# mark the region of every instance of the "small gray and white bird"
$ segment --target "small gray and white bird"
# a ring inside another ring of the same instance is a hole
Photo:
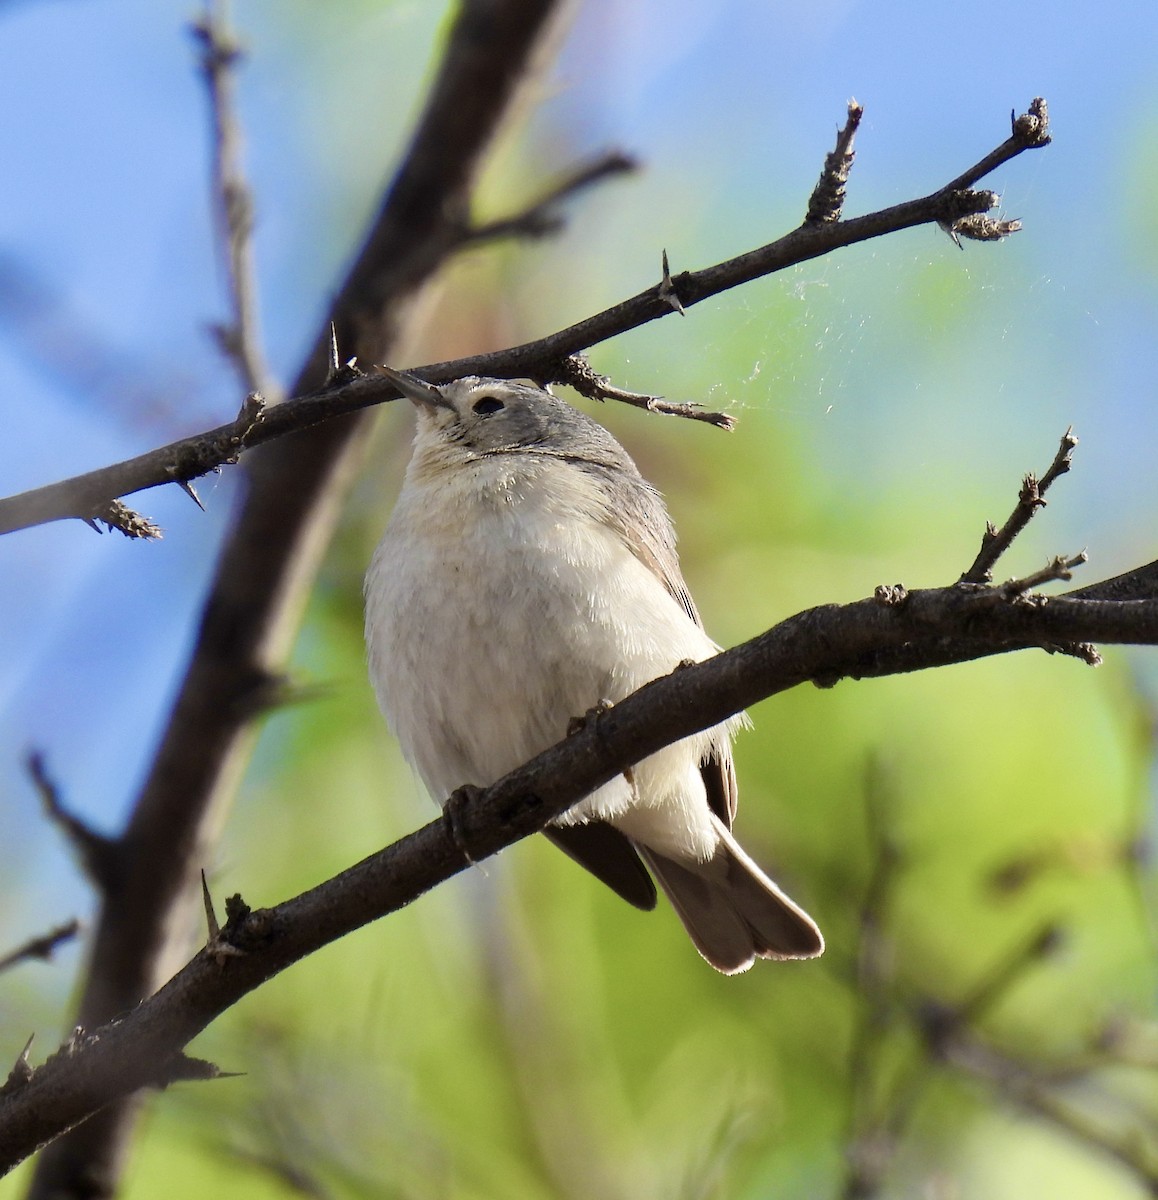
[[[371,677],[381,708],[408,761],[439,803],[464,784],[487,786],[565,736],[572,721],[603,701],[616,702],[686,660],[702,661],[720,650],[704,631],[679,569],[673,528],[661,497],[610,433],[563,400],[533,385],[468,376],[437,388],[404,373],[383,372],[417,407],[417,434],[401,494],[366,577],[366,633]],[[824,950],[819,928],[747,855],[730,833],[738,802],[730,739],[745,718],[737,717],[661,750],[579,802],[545,831],[548,838],[630,903],[653,909],[657,893],[644,863],[666,893],[702,957],[724,974],[744,971],[758,958],[811,958]]]

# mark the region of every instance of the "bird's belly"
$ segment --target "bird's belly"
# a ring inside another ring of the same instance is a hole
[[[385,538],[371,567],[366,622],[372,675],[381,706],[407,757],[439,801],[465,782],[485,786],[565,736],[570,722],[603,700],[615,702],[685,660],[709,657],[717,648],[653,573],[605,526],[535,520],[478,521],[452,539]],[[697,764],[721,733],[718,729],[668,748],[636,767],[634,789],[620,776],[570,811],[569,819],[612,818],[631,804],[692,803],[689,789],[702,795]]]

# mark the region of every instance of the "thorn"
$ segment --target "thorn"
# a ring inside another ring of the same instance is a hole
[[[186,480],[177,480],[178,485],[193,501],[202,512],[206,511],[204,506],[195,490],[190,482]]]
[[[202,867],[200,873],[203,901],[208,931],[208,943],[214,942],[220,936],[220,927],[216,916],[210,891],[208,887],[205,871]]]
[[[229,941],[223,936],[215,911],[204,868],[200,871],[201,878],[202,894],[208,933],[205,949],[212,956],[219,967],[223,966],[228,959],[244,957],[246,952]],[[230,909],[230,902],[227,901],[227,918],[232,919],[234,914]]]
[[[684,306],[675,289],[670,273],[668,255],[665,247],[662,252],[662,278],[658,290],[658,297],[682,316],[686,314]]]
[[[222,1071],[215,1063],[183,1054],[178,1054],[162,1067],[153,1081],[153,1086],[165,1088],[176,1082],[193,1081],[204,1081],[216,1079],[239,1077],[245,1073]]]
[[[0,1095],[7,1095],[17,1091],[28,1083],[34,1072],[29,1062],[29,1052],[35,1036],[33,1033],[28,1039],[16,1060],[4,1084],[0,1086]]]
[[[116,529],[129,539],[159,539],[163,536],[161,528],[142,515],[130,509],[118,498],[96,506],[90,518],[81,518],[87,521],[100,521],[110,529]]]
[[[336,323],[331,320],[330,327],[329,360],[327,378],[327,383],[341,370]]]
[[[938,221],[937,223],[940,229],[951,239],[958,249],[963,251],[964,248],[959,235],[952,222],[946,221]]]

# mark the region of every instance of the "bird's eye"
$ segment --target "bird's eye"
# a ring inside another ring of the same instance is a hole
[[[473,403],[473,411],[478,415],[483,416],[487,416],[499,411],[505,407],[503,401],[496,397],[488,395],[480,398]]]

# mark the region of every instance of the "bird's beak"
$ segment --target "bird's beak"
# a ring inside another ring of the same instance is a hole
[[[413,375],[378,365],[376,368],[379,373],[390,381],[402,394],[416,404],[428,408],[443,407],[453,409],[453,405],[443,395],[440,390]]]

